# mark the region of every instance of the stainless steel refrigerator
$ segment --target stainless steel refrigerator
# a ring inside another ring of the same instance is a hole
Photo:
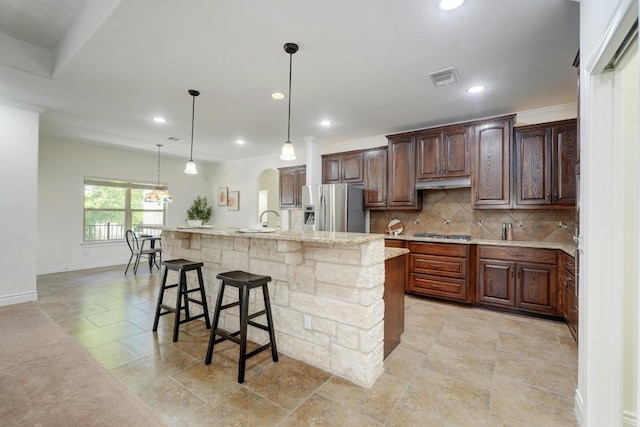
[[[363,203],[363,189],[351,184],[322,184],[318,185],[308,185],[303,187],[302,197],[303,225],[303,230],[346,232],[365,232],[365,213]]]

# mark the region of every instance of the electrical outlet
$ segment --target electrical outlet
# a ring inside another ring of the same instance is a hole
[[[310,315],[308,314],[304,314],[304,328],[308,330],[312,329],[312,319]]]

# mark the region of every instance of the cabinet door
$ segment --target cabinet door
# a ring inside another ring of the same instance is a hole
[[[573,122],[559,126],[553,127],[552,131],[553,135],[553,153],[554,161],[552,178],[554,183],[553,198],[553,203],[563,205],[575,205],[576,201],[576,164],[578,156],[577,129],[575,121]]]
[[[346,154],[341,157],[342,182],[347,183],[362,183],[364,179],[364,157],[362,152],[357,153]]]
[[[511,203],[510,191],[511,185],[511,148],[512,118],[508,119],[476,124],[474,132],[474,178],[472,182],[473,200],[474,208],[509,208]]]
[[[443,172],[443,168],[441,164],[441,155],[440,150],[442,145],[441,140],[442,134],[440,130],[421,132],[417,137],[417,180],[426,180],[439,178]]]
[[[280,203],[280,209],[293,209],[301,206],[302,185],[303,187],[306,182],[306,169],[303,165],[294,167],[280,168],[279,171],[280,177],[279,181]]]
[[[519,131],[515,131],[515,168],[516,172],[515,191],[517,205],[538,205],[551,203],[551,146],[551,128],[538,128]]]
[[[478,267],[479,271],[476,287],[477,302],[493,305],[513,307],[515,303],[515,291],[514,287],[515,273],[515,263],[507,261],[480,259]]]
[[[557,274],[557,270],[555,266],[532,263],[517,263],[516,307],[532,311],[556,315],[557,293],[556,284]]]
[[[279,184],[280,198],[280,207],[284,209],[296,207],[296,176],[296,172],[293,170],[280,170],[280,180]]]
[[[564,291],[565,295],[565,299],[564,301],[567,307],[565,319],[566,319],[568,326],[575,340],[577,340],[578,334],[578,298],[576,294],[575,281],[575,276],[571,274],[567,274],[567,279],[566,286]]]
[[[393,137],[389,140],[388,157],[389,166],[388,189],[388,207],[405,208],[415,209],[418,207],[417,192],[415,186],[416,179],[415,178],[415,141],[412,136],[403,136]]]
[[[457,127],[448,127],[443,132],[441,155],[443,167],[443,175],[446,177],[457,177],[470,176],[471,170],[470,160],[471,158],[471,146],[470,139],[472,136],[472,129],[467,126],[459,126]]]
[[[306,167],[298,170],[297,177],[296,187],[297,191],[296,198],[296,206],[297,206],[301,207],[302,203],[302,192],[303,188],[306,184]]]
[[[322,161],[322,183],[324,184],[341,183],[341,172],[340,163],[341,161],[340,156],[323,156]]]
[[[382,149],[370,150],[364,154],[365,175],[364,184],[364,208],[386,208],[387,202],[387,148]]]

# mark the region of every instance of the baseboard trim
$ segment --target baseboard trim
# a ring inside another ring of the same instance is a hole
[[[629,411],[623,411],[623,427],[637,427],[637,414]]]
[[[8,295],[0,296],[0,306],[4,306],[22,303],[26,302],[37,301],[37,291],[30,291],[32,292],[27,292],[19,294]]]
[[[110,267],[121,265],[126,266],[128,258],[124,260],[109,260],[105,261],[86,264],[65,265],[59,266],[52,266],[37,268],[37,275],[40,275],[56,273],[89,269],[97,268]]]
[[[583,426],[583,410],[584,412],[583,404],[583,400],[578,389],[575,390],[574,407],[574,412],[576,416],[578,423],[579,426]]]

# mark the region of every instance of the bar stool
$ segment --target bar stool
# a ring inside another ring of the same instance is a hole
[[[153,331],[157,331],[158,324],[160,316],[171,313],[175,314],[174,328],[173,333],[173,342],[178,341],[179,325],[194,320],[204,317],[207,329],[211,328],[202,273],[201,269],[205,265],[201,262],[195,262],[183,259],[173,259],[175,260],[161,261],[165,268],[160,292],[158,298],[153,327]],[[164,290],[177,287],[176,303],[174,308],[163,303]],[[197,272],[198,280],[198,287],[191,289],[187,288],[186,272],[194,270]],[[179,274],[179,283],[167,285],[168,270],[177,271]],[[195,316],[190,315],[189,308],[189,302],[197,304],[202,306],[203,313]],[[199,292],[201,300],[197,300],[189,297],[189,293]],[[180,320],[182,309],[185,313],[185,318]],[[162,313],[162,309],[167,310]]]
[[[278,356],[267,284],[271,280],[271,276],[256,275],[241,271],[231,271],[219,274],[215,277],[221,280],[214,315],[213,326],[211,330],[205,364],[209,366],[211,362],[214,345],[225,340],[233,341],[240,346],[239,353],[238,383],[244,382],[246,360],[271,347],[272,358],[274,362],[278,362]],[[240,317],[240,328],[237,332],[229,333],[218,328],[219,320],[221,311],[239,305]],[[246,353],[247,331],[248,325],[267,331],[269,335],[269,342],[250,352]],[[249,290],[262,286],[265,309],[251,314],[248,313],[249,303]],[[225,305],[221,304],[224,296],[225,286],[232,286],[239,289],[239,300]],[[263,325],[250,320],[266,313],[267,326]],[[221,337],[216,339],[216,335]]]

